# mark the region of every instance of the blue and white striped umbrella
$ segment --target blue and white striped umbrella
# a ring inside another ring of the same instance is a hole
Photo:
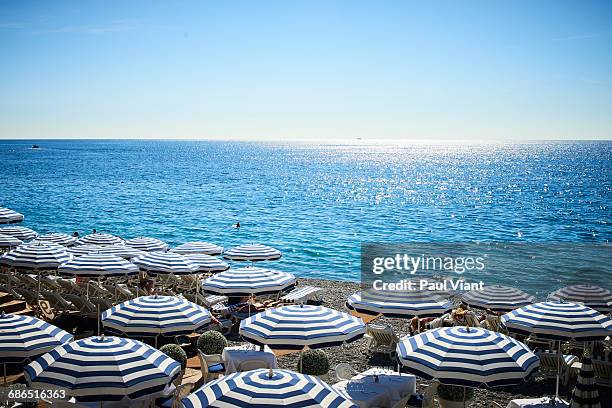
[[[94,233],[92,234],[86,235],[81,238],[77,240],[76,245],[94,245],[105,246],[119,244],[123,244],[124,242],[121,238],[110,234],[102,233]]]
[[[473,387],[485,386],[489,387],[515,385],[527,379],[539,366],[539,359],[526,345],[510,337],[500,333],[480,328],[469,328],[462,326],[431,329],[424,333],[403,338],[397,347],[399,361],[409,372],[426,379],[438,379],[442,384]]]
[[[74,245],[77,240],[77,238],[73,236],[63,233],[49,233],[51,234],[39,235],[36,240],[38,241],[55,243],[64,246],[69,246]]]
[[[34,239],[38,236],[37,232],[29,228],[20,226],[12,226],[0,228],[0,234],[12,236],[23,241],[29,241]]]
[[[19,239],[9,235],[0,234],[0,248],[4,249],[9,248],[9,249],[17,247],[23,243],[23,241],[19,240]]]
[[[220,255],[223,251],[223,247],[211,243],[199,241],[195,241],[182,244],[170,250],[173,252],[185,255],[192,254]]]
[[[451,310],[453,306],[451,302],[439,296],[435,292],[424,290],[388,291],[378,291],[370,288],[370,290],[359,292],[354,294],[349,297],[346,303],[346,307],[350,310],[368,315],[383,315],[388,317],[405,318],[410,318],[415,316],[422,317],[433,317],[442,315]]]
[[[198,269],[198,265],[192,262],[182,255],[170,252],[149,252],[132,260],[141,270],[153,275],[158,274],[172,274],[176,275],[187,274],[192,274],[196,273]]]
[[[229,249],[222,254],[224,258],[236,261],[249,261],[253,262],[257,261],[276,260],[281,258],[281,252],[278,250],[269,246],[258,244],[245,244]]]
[[[198,265],[198,272],[216,273],[225,271],[229,269],[230,265],[222,260],[218,258],[209,255],[203,254],[190,254],[184,256],[192,262]]]
[[[125,245],[129,246],[135,249],[146,252],[152,252],[157,251],[164,252],[168,250],[168,244],[160,240],[155,238],[145,237],[138,237],[125,241]]]
[[[255,370],[231,374],[210,382],[182,400],[184,408],[203,408],[208,407],[241,408],[247,407],[254,408],[283,407],[288,408],[358,408],[352,402],[341,395],[332,387],[317,377],[301,374],[287,370],[278,370],[259,369]]]
[[[72,335],[57,327],[35,317],[21,315],[4,314],[0,314],[0,363],[14,363],[43,354],[62,344],[72,341]]]
[[[335,346],[361,338],[365,333],[365,324],[361,319],[339,311],[321,306],[305,305],[291,305],[266,310],[241,321],[239,332],[242,337],[255,344],[268,346],[273,349],[286,350],[302,350],[307,347],[312,349]]]
[[[63,275],[85,277],[107,277],[133,275],[138,274],[139,268],[130,262],[120,257],[114,255],[98,254],[86,254],[78,257],[61,265],[58,270],[59,274]]]
[[[502,324],[511,332],[527,335],[534,333],[541,338],[560,340],[574,339],[579,341],[598,340],[612,335],[612,320],[593,309],[586,306],[572,303],[548,302],[542,302],[516,309],[506,314],[501,317]]]
[[[80,401],[88,402],[134,400],[141,398],[154,398],[160,395],[181,372],[180,364],[160,351],[139,341],[116,337],[89,337],[60,346],[39,357],[25,368],[26,381],[34,388],[53,389],[63,389]]]
[[[23,221],[24,217],[23,215],[11,209],[3,207],[0,207],[0,224],[7,224],[18,223]]]
[[[481,290],[473,290],[466,293],[462,296],[462,300],[467,304],[472,307],[483,309],[489,309],[493,311],[505,312],[513,310],[517,308],[531,304],[535,302],[535,297],[528,294],[518,289],[513,288],[500,285],[487,285]]]
[[[555,301],[562,301],[582,304],[598,311],[601,313],[606,314],[612,311],[612,293],[607,289],[598,286],[587,284],[582,285],[574,285],[565,287],[553,292],[548,296],[548,300]]]
[[[65,248],[56,244],[36,242],[22,245],[3,255],[0,259],[0,264],[18,270],[31,271],[56,270],[63,263],[72,259],[72,255],[66,252]]]
[[[98,245],[93,245],[88,244],[84,245],[80,245],[69,247],[68,246],[67,251],[76,257],[88,254],[95,253],[99,253],[103,247]]]
[[[99,250],[97,250],[97,253],[102,254],[114,255],[129,260],[141,256],[145,255],[145,251],[138,250],[126,245],[111,245],[109,246],[99,247]]]
[[[203,288],[205,292],[212,294],[235,296],[243,296],[269,294],[277,293],[296,283],[296,279],[294,275],[280,271],[261,268],[252,267],[246,268],[231,269],[217,274],[206,279],[203,283]]]
[[[205,308],[180,297],[170,296],[142,296],[119,304],[102,313],[102,324],[108,331],[138,337],[144,337],[162,335],[170,336],[188,334],[200,329],[210,323],[211,315]]]

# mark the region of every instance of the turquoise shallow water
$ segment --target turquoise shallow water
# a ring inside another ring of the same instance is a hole
[[[93,228],[127,237],[140,235],[155,236],[174,245],[191,240],[207,240],[226,246],[251,242],[267,243],[284,250],[283,260],[270,265],[303,276],[358,280],[360,243],[366,241],[404,242],[409,241],[469,242],[474,240],[545,242],[608,242],[612,236],[612,142],[540,143],[454,146],[401,145],[334,145],[167,141],[38,141],[42,149],[31,150],[32,141],[0,141],[0,203],[26,214],[26,224],[40,232],[88,232]],[[520,286],[546,289],[541,276],[531,273],[521,277]],[[230,227],[239,220],[241,229]],[[611,279],[601,276],[605,284]]]

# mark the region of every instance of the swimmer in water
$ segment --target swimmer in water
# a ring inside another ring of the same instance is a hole
[[[241,227],[239,222],[238,221],[235,225],[234,224],[235,228],[240,228]]]

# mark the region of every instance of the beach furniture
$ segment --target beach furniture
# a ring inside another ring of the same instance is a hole
[[[332,386],[338,393],[356,405],[360,408],[368,408],[391,407],[394,405],[394,397],[399,396],[393,389],[383,384],[375,382],[374,378],[365,378],[358,380],[344,380],[337,383]]]
[[[80,286],[76,283],[75,279],[71,279],[57,278],[55,281],[62,289],[64,293],[75,294],[81,294],[82,290]]]
[[[251,362],[255,361],[250,369],[261,368],[277,368],[277,360],[276,356],[269,347],[265,346],[263,350],[251,344],[242,344],[244,345],[225,347],[221,355],[222,360],[225,362],[225,370],[226,374],[230,374],[236,372],[248,370],[251,365]]]
[[[17,293],[29,304],[33,306],[37,306],[39,299],[39,297],[35,291],[21,287],[16,287],[12,289]]]
[[[310,300],[318,300],[320,296],[322,289],[317,287],[311,286],[300,286],[295,288],[291,291],[280,298],[282,302],[299,304],[306,303]]]
[[[198,350],[198,354],[200,362],[202,377],[203,382],[206,383],[211,380],[217,378],[222,375],[226,373],[226,366],[221,354],[215,354],[207,355]]]
[[[593,359],[592,362],[596,380],[599,385],[608,387],[612,387],[612,362],[597,359]]]
[[[77,308],[79,312],[87,314],[92,314],[97,313],[97,309],[95,305],[87,299],[85,297],[73,294],[63,294],[62,297],[71,303]]]
[[[338,363],[334,369],[335,376],[338,381],[348,380],[358,373],[350,364],[346,363]]]
[[[556,351],[545,350],[544,352],[536,353],[540,359],[539,373],[546,378],[555,378],[557,374],[558,368],[559,356]],[[563,385],[567,385],[571,374],[571,366],[578,361],[578,357],[573,355],[562,355],[560,373]]]
[[[399,341],[398,337],[394,332],[393,327],[388,325],[378,325],[370,324],[366,326],[366,337],[368,341],[368,348],[369,352],[387,354],[390,359],[394,359],[396,354],[396,348]]]
[[[64,313],[70,311],[76,311],[77,309],[73,304],[62,297],[59,293],[51,291],[42,291],[41,293],[44,299],[48,301],[54,309],[56,313]]]
[[[377,383],[385,386],[389,388],[391,394],[391,398],[395,405],[403,407],[407,401],[411,396],[416,394],[416,376],[411,374],[406,374],[388,369],[376,367],[374,367],[355,375],[349,380],[354,382],[361,381],[368,385],[373,379],[377,378]],[[398,405],[403,399],[404,405]]]

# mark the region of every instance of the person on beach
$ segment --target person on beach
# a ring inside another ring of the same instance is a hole
[[[151,296],[155,295],[156,290],[155,286],[155,282],[151,279],[145,279],[147,280],[142,280],[140,284],[140,288],[147,294],[145,295]]]
[[[93,232],[94,235],[95,233],[96,235],[97,231],[94,227]]]
[[[74,232],[73,232],[72,236],[75,237],[79,237],[79,233],[76,231]]]

